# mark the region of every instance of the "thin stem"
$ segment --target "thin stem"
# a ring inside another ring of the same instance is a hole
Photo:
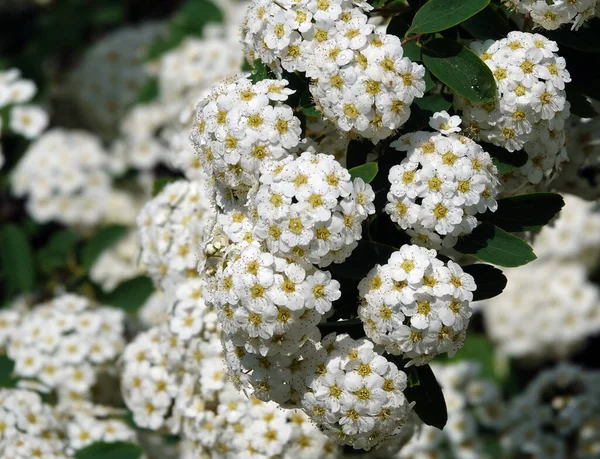
[[[405,39],[401,42],[401,45],[403,45],[411,41],[417,40],[423,36],[425,34],[421,33]]]

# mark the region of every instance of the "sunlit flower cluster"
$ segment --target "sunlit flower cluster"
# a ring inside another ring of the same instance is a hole
[[[529,15],[535,24],[547,30],[555,30],[565,24],[572,24],[571,30],[578,30],[586,21],[595,16],[596,10],[596,0],[554,0],[550,1],[542,0],[502,0],[508,7],[514,9],[518,12]]]
[[[125,237],[120,240],[111,248],[103,252],[90,269],[90,279],[102,287],[105,292],[112,291],[122,282],[135,277],[143,273],[143,269],[138,263],[140,249],[136,232],[131,230]]]

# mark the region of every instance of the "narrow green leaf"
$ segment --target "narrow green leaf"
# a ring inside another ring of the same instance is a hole
[[[444,110],[449,110],[452,105],[452,103],[446,99],[443,95],[439,94],[431,94],[425,96],[422,98],[415,99],[414,103],[422,109],[430,111],[435,113],[436,112]]]
[[[139,445],[123,442],[108,443],[98,442],[76,451],[75,456],[76,459],[138,459],[142,456],[144,451]]]
[[[417,11],[414,17],[409,33],[417,34],[437,32],[448,29],[466,20],[485,8],[490,2],[490,0],[430,0]]]
[[[496,99],[496,84],[492,72],[480,58],[460,43],[440,37],[428,43],[422,47],[423,57],[423,62],[427,69],[442,82],[458,94],[469,100],[476,102],[488,102]]]
[[[97,299],[103,304],[115,307],[123,310],[127,312],[136,312],[146,301],[154,291],[154,287],[151,279],[144,276],[140,276],[135,278],[125,281],[120,284],[111,292],[107,294],[100,294]]]
[[[504,267],[515,267],[524,265],[536,259],[533,249],[523,240],[515,236],[488,222],[484,222],[477,227],[471,234],[461,237],[454,249],[462,253],[470,255],[479,260]]]
[[[487,211],[482,218],[509,232],[519,232],[535,230],[549,223],[561,210],[565,204],[562,196],[555,193],[534,193],[530,194],[515,196],[498,200],[498,209],[494,213]]]
[[[477,288],[473,296],[473,301],[478,301],[495,297],[503,291],[507,284],[507,280],[501,270],[490,265],[484,264],[473,264],[462,267],[463,271],[469,274],[474,278]]]
[[[410,371],[415,371],[418,375],[418,384],[413,383],[406,388],[404,394],[410,402],[415,402],[414,410],[421,420],[426,424],[442,430],[446,424],[448,419],[447,407],[443,393],[429,365],[424,365],[416,367],[409,367]]]
[[[483,40],[490,39],[501,39],[506,37],[510,31],[510,26],[506,18],[496,10],[495,5],[488,5],[488,6],[475,15],[460,24],[461,27],[471,34],[474,38]]]
[[[352,180],[354,180],[357,178],[361,178],[366,183],[370,183],[374,179],[378,172],[378,162],[370,162],[359,166],[355,167],[349,170]]]
[[[19,226],[9,223],[0,227],[0,246],[3,271],[6,278],[7,294],[9,296],[16,293],[24,293],[33,291],[35,283],[35,273],[33,253],[29,242],[25,233]]]
[[[89,270],[94,263],[104,250],[108,249],[118,242],[127,232],[128,228],[122,225],[112,225],[102,229],[89,241],[83,246],[81,253],[81,264],[86,271]]]
[[[168,184],[175,182],[179,180],[179,178],[175,177],[160,177],[155,179],[153,183],[153,187],[152,196],[154,197],[158,195]]]
[[[364,278],[373,267],[377,264],[386,264],[391,254],[398,250],[395,247],[371,241],[360,241],[357,247],[355,248],[350,257],[340,264],[332,264],[327,268],[332,274],[335,277],[360,280]]]

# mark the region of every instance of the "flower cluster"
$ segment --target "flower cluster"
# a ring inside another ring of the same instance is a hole
[[[495,211],[497,207],[496,197],[500,191],[496,168],[487,152],[472,140],[454,133],[459,130],[460,119],[456,116],[450,117],[445,111],[434,114],[430,124],[441,131],[434,133],[421,131],[404,135],[390,145],[398,150],[407,152],[406,158],[390,169],[388,179],[391,185],[387,198],[388,202],[385,208],[391,219],[408,232],[414,243],[437,249],[455,245],[458,236],[471,233],[479,223],[476,215],[487,210]]]
[[[36,380],[48,388],[55,389],[60,393],[67,393],[71,392],[82,395],[88,394],[101,372],[114,361],[124,346],[123,332],[124,324],[124,314],[121,310],[105,307],[95,307],[87,298],[71,294],[63,294],[46,303],[35,306],[31,311],[23,316],[19,324],[11,330],[7,350],[8,357],[15,361],[14,374],[20,378]]]
[[[9,118],[8,129],[12,132],[28,139],[33,139],[38,137],[48,125],[48,114],[40,107],[29,103],[36,94],[37,88],[33,81],[21,78],[19,69],[11,69],[7,71],[0,72],[0,109],[9,110]],[[0,170],[4,162],[4,157],[0,148]],[[3,129],[2,122],[0,119],[0,131]]]
[[[199,251],[199,245],[209,224],[213,217],[213,213],[203,183],[197,182],[178,181],[166,185],[161,192],[144,206],[137,218],[142,251],[141,260],[157,285],[164,288],[190,276],[197,277],[196,267],[198,263]]]
[[[529,15],[534,23],[547,30],[555,30],[565,24],[572,24],[571,30],[577,30],[589,19],[595,17],[596,7],[596,0],[553,0],[549,2],[545,0],[502,0],[508,7],[517,11],[517,12]]]
[[[70,225],[93,225],[99,223],[103,215],[106,202],[112,188],[107,155],[96,137],[84,131],[70,131],[59,129],[52,129],[45,133],[30,146],[12,174],[12,192],[19,197],[27,197],[27,211],[36,221],[43,222],[54,220]]]
[[[470,302],[476,287],[473,277],[463,271],[459,265],[451,261],[446,264],[436,258],[436,251],[412,245],[404,245],[390,256],[388,263],[382,266],[376,265],[359,284],[360,303],[358,313],[364,325],[365,333],[375,343],[384,347],[388,353],[404,356],[417,364],[426,363],[439,354],[446,352],[451,355],[462,346],[471,314]]]
[[[149,77],[149,73],[144,67],[146,52],[149,46],[166,32],[165,24],[154,22],[147,22],[135,27],[123,27],[111,33],[96,43],[88,50],[71,76],[69,84],[69,91],[87,123],[103,136],[113,135],[121,118],[135,101],[142,87]]]
[[[192,140],[206,174],[238,194],[243,194],[259,183],[258,179],[262,171],[272,162],[283,158],[300,143],[301,129],[300,120],[295,117],[291,108],[283,103],[294,91],[287,88],[288,84],[287,80],[264,80],[254,84],[245,78],[233,83],[225,84],[214,89],[209,96],[198,103],[194,128],[192,132]]]
[[[506,425],[506,407],[497,384],[490,380],[482,377],[479,365],[470,361],[442,366],[432,364],[432,369],[442,389],[448,412],[448,421],[443,431],[431,426],[423,426],[418,434],[414,436],[395,458],[400,459],[408,459],[418,457],[461,458],[473,458],[486,457],[485,444],[481,437],[484,432],[497,431]]]
[[[486,103],[474,103],[460,97],[455,97],[455,103],[462,112],[467,129],[480,139],[505,148],[511,152],[523,149],[530,156],[526,164],[503,178],[511,192],[516,192],[527,184],[538,184],[544,179],[548,179],[566,158],[564,125],[569,115],[570,104],[566,99],[565,84],[571,81],[564,58],[558,57],[558,45],[541,35],[514,31],[505,38],[497,41],[474,42],[471,46],[491,70],[498,86],[497,100]]]
[[[595,458],[600,452],[600,391],[600,372],[587,370],[570,364],[563,363],[540,374],[527,388],[524,393],[511,401],[509,408],[509,421],[510,429],[503,440],[503,447],[510,457],[524,456],[562,459],[573,458]]]

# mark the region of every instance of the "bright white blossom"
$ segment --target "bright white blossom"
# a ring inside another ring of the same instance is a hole
[[[550,2],[543,0],[503,0],[507,6],[521,13],[529,15],[535,24],[547,30],[555,30],[565,24],[572,24],[571,30],[577,30],[589,19],[595,17],[597,3],[596,0],[553,0]]]

